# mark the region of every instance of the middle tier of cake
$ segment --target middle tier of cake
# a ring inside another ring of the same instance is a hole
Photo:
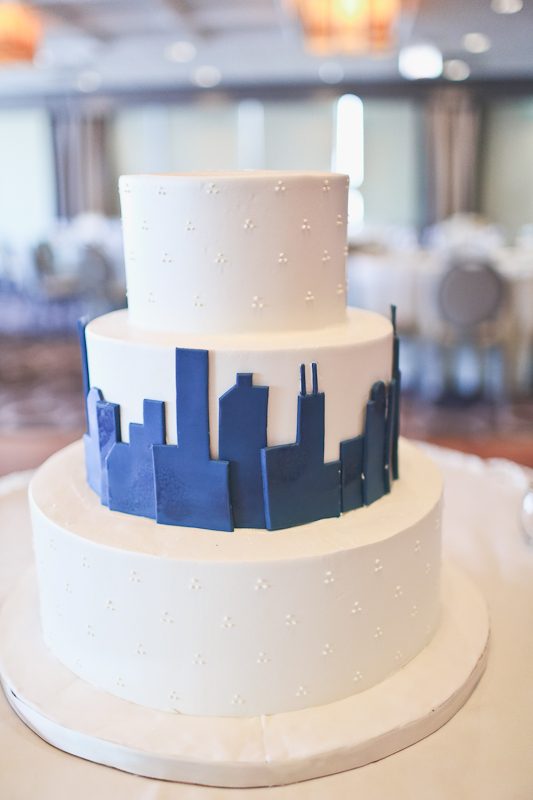
[[[390,482],[397,474],[398,398],[399,379],[397,339],[388,320],[371,313],[350,309],[345,322],[316,331],[222,336],[144,331],[130,325],[127,312],[119,312],[94,320],[85,329],[82,345],[87,351],[89,436],[85,437],[89,484],[113,510],[151,517],[162,523],[225,530],[235,527],[280,529],[328,517],[374,502],[390,490]]]
[[[244,717],[278,713],[331,703],[373,686],[414,658],[431,639],[439,623],[440,521],[442,483],[438,468],[411,443],[401,441],[401,476],[378,502],[331,519],[278,531],[239,529],[228,532],[156,524],[153,520],[107,510],[86,483],[82,444],[78,443],[53,456],[35,475],[30,493],[44,636],[55,657],[87,682],[140,705],[192,715]]]

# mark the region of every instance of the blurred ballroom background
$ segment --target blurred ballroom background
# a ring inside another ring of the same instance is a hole
[[[126,305],[117,178],[122,173],[249,168],[347,171],[351,178],[348,264],[349,303],[388,314],[391,302],[397,305],[402,344],[403,434],[487,456],[506,457],[533,467],[533,6],[531,0],[177,0],[40,0],[22,5],[0,2],[0,474],[36,466],[53,451],[80,436],[85,426],[75,322],[83,314],[97,315]]]

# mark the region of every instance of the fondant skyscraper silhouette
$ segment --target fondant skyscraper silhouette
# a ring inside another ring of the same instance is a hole
[[[155,487],[152,445],[164,445],[166,440],[165,423],[165,410],[163,401],[144,400],[143,409],[143,424],[129,423],[129,443],[118,443],[111,449],[107,458],[107,471],[109,483],[109,509],[156,519]]]
[[[305,366],[301,366],[301,392],[298,398],[298,414],[296,443],[270,447],[262,449],[262,465],[266,524],[268,529],[274,530],[308,523],[322,518],[339,516],[341,509],[340,480],[340,461],[324,463],[325,407],[324,393],[318,393],[317,365],[312,363],[313,394],[306,393]]]
[[[266,528],[265,520],[261,463],[261,449],[267,447],[267,429],[268,387],[252,385],[252,373],[238,373],[236,385],[219,398],[219,458],[229,462],[230,490],[234,527]]]
[[[208,351],[202,350],[176,348],[176,404],[178,437],[176,445],[154,444],[153,449],[156,495],[156,518],[158,523],[231,531],[233,527],[229,490],[229,466],[227,461],[212,460],[210,456],[208,401]]]

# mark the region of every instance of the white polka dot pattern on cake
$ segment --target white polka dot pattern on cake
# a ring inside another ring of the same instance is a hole
[[[336,288],[345,275],[345,256],[338,243],[345,241],[347,201],[343,176],[324,173],[280,173],[248,171],[244,173],[183,174],[126,176],[120,180],[126,260],[129,311],[132,324],[145,328],[191,332],[271,331],[320,329],[326,325],[342,324],[346,308],[336,300]],[[308,291],[303,284],[306,273],[314,288],[313,318],[298,308],[294,302]],[[259,317],[242,301],[253,293],[269,297],[268,309]],[[184,300],[201,292],[211,312],[199,321],[194,307]],[[160,258],[160,273],[154,274],[152,266],[153,252],[165,253]],[[148,300],[148,279],[158,300],[157,309]],[[288,263],[290,250],[291,270],[281,275],[274,266]],[[214,265],[225,268],[216,275],[210,268]],[[326,264],[329,272],[320,274],[319,269]]]
[[[412,659],[436,632],[439,618],[439,568],[440,538],[435,523],[440,508],[431,481],[421,500],[423,507],[412,525],[390,537],[361,540],[366,535],[358,521],[366,516],[384,514],[376,505],[343,517],[279,532],[237,531],[231,534],[195,529],[162,529],[159,539],[144,534],[151,521],[133,516],[127,528],[142,534],[143,546],[170,554],[163,558],[138,550],[133,540],[121,540],[125,548],[118,550],[76,535],[76,525],[88,525],[87,515],[108,513],[110,536],[123,535],[124,527],[115,528],[122,515],[109,514],[89,487],[77,487],[84,500],[84,517],[67,532],[42,515],[35,539],[43,595],[42,614],[45,641],[66,668],[104,690],[138,704],[174,713],[222,716],[254,716],[278,713],[329,703],[371,687]],[[66,498],[65,479],[71,471],[59,458],[56,469],[62,478],[61,497]],[[421,480],[426,480],[431,468],[423,459]],[[262,558],[256,548],[270,548]],[[402,485],[397,485],[394,493],[401,497]],[[420,546],[420,558],[414,551],[416,541]]]

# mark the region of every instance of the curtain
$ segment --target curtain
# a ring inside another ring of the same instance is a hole
[[[101,114],[93,114],[85,109],[66,106],[55,110],[51,113],[56,176],[57,214],[63,218],[71,218],[80,213],[90,211],[115,216],[118,212],[116,187],[110,186],[112,173],[110,169],[108,155],[107,118]]]
[[[428,175],[428,223],[432,224],[443,220],[456,213],[476,211],[480,120],[480,109],[468,90],[462,87],[436,89],[430,98],[427,113]]]

